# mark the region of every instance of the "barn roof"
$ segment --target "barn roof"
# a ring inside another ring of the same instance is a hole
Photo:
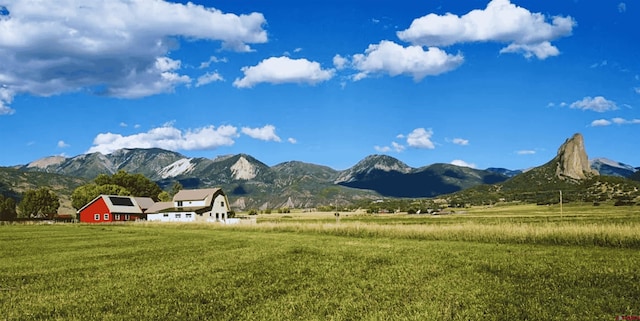
[[[155,203],[150,207],[146,210],[146,213],[158,213],[164,211],[168,209],[172,209],[174,204],[173,202],[158,202],[156,203]]]
[[[112,214],[142,214],[143,212],[142,208],[138,203],[135,197],[128,196],[108,195],[99,195],[94,199],[78,210],[78,214],[79,213],[92,204],[99,200],[103,200],[105,204],[109,210]],[[146,202],[146,199],[141,201]]]
[[[220,188],[208,188],[206,189],[202,189],[180,190],[173,198],[173,202],[180,201],[187,201],[206,200],[209,204],[216,194],[220,193],[224,194]],[[209,198],[209,196],[213,196]]]

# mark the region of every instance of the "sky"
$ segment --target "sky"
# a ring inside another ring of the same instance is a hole
[[[232,0],[177,2],[154,0],[0,0],[0,135],[3,139],[0,166],[25,164],[51,155],[69,157],[96,152],[107,154],[122,148],[164,148],[194,158],[246,153],[271,166],[293,160],[344,170],[371,154],[388,154],[415,168],[437,163],[449,163],[481,169],[492,167],[523,169],[541,165],[554,158],[560,145],[575,133],[582,133],[589,158],[603,157],[638,167],[640,163],[640,6],[637,2],[568,0],[546,1],[327,0],[293,1]]]

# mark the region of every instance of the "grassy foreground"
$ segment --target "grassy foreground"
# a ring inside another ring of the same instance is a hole
[[[640,225],[636,222],[603,224],[590,221],[572,224],[563,220],[552,223],[500,222],[488,220],[489,225],[470,219],[452,223],[446,219],[440,224],[375,224],[371,222],[311,223],[267,223],[250,226],[225,227],[205,225],[141,224],[100,226],[70,225],[0,226],[0,320],[615,320],[617,316],[640,316]]]

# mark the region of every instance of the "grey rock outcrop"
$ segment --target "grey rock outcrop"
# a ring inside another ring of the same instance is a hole
[[[562,179],[570,179],[581,180],[595,175],[599,175],[599,173],[591,168],[584,145],[584,140],[582,134],[577,133],[563,143],[559,149],[556,157],[557,161],[556,175]]]

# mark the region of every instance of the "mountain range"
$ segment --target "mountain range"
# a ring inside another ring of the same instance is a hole
[[[337,203],[346,203],[360,199],[374,199],[382,197],[396,197],[413,198],[430,197],[457,192],[477,186],[498,184],[521,176],[532,170],[513,170],[501,168],[491,168],[483,170],[440,163],[417,168],[413,168],[395,158],[384,155],[370,155],[348,169],[340,171],[325,166],[295,161],[281,163],[271,167],[247,154],[221,156],[214,159],[187,157],[179,153],[161,149],[122,149],[106,155],[99,153],[85,154],[73,157],[51,156],[24,165],[14,166],[12,170],[27,173],[47,173],[90,181],[99,174],[112,174],[122,170],[132,173],[140,173],[155,181],[164,189],[168,189],[176,182],[180,182],[185,188],[222,187],[227,193],[234,208],[241,210],[249,208],[261,209],[286,207],[297,208],[306,208]],[[565,166],[572,167],[576,161],[583,167],[602,175],[629,177],[636,174],[637,168],[602,158],[588,160],[581,141],[580,146]],[[7,186],[12,187],[11,182],[4,182]],[[14,191],[21,189],[13,185]]]

